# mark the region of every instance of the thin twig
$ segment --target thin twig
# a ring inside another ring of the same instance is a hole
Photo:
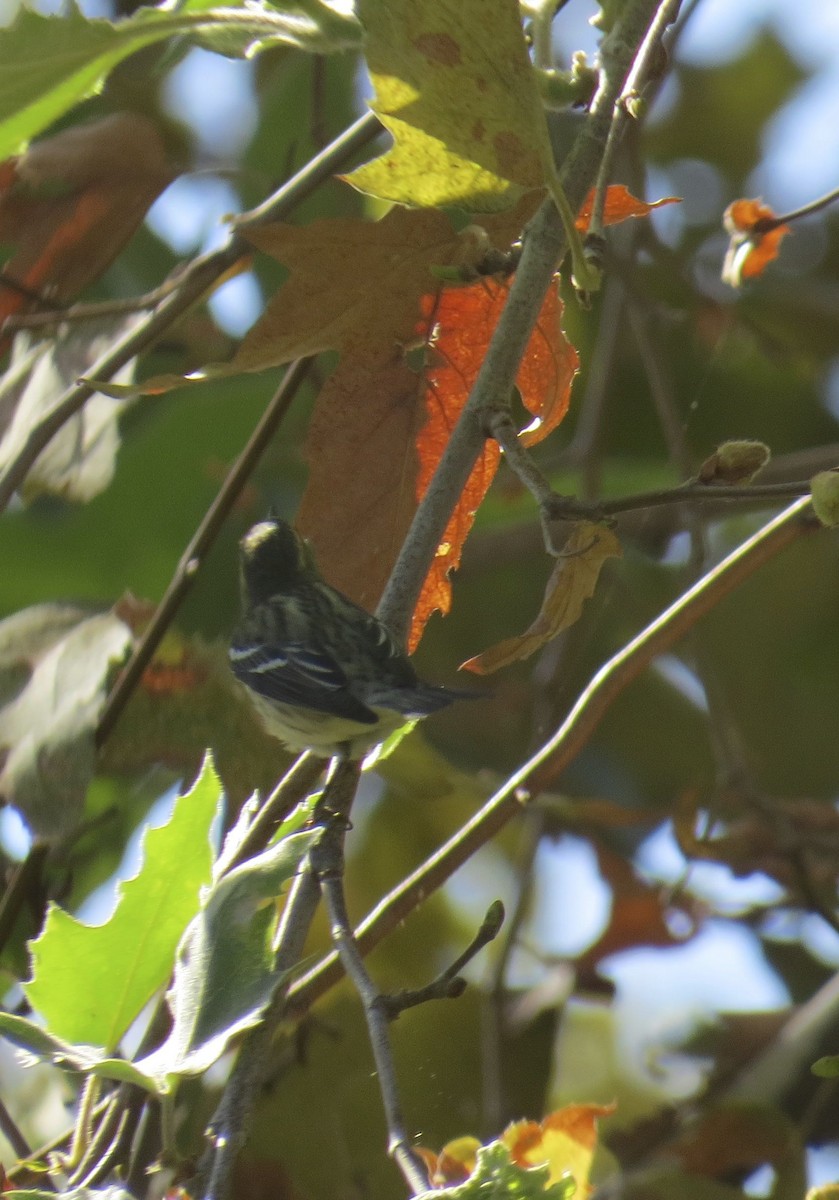
[[[766,233],[784,224],[790,223],[798,219],[812,215],[824,209],[839,199],[839,189],[836,189],[799,208],[788,213],[770,218],[760,218],[754,224],[754,233]]]
[[[348,825],[348,809],[346,805],[336,806],[332,799],[321,838],[311,853],[311,866],[319,883],[329,917],[331,938],[347,974],[353,982],[361,1001],[375,1063],[388,1134],[388,1152],[400,1169],[413,1195],[428,1190],[427,1173],[420,1159],[415,1155],[403,1116],[389,1034],[389,1017],[382,995],[369,974],[353,937],[343,889],[344,857],[344,841]],[[356,785],[360,768],[354,764]]]
[[[27,1140],[6,1106],[0,1097],[0,1131],[4,1135],[19,1159],[32,1160],[33,1152]]]
[[[457,958],[431,981],[421,988],[380,995],[380,1003],[390,1021],[395,1020],[403,1011],[433,1000],[456,998],[463,994],[467,984],[460,973],[477,954],[497,937],[505,918],[505,910],[501,900],[495,900],[489,907],[481,924],[472,940]]]
[[[128,333],[114,342],[108,352],[89,368],[88,379],[98,381],[109,379],[139,353],[145,350],[187,310],[205,294],[225,272],[251,250],[233,230],[225,245],[216,251],[197,257],[185,269],[181,264],[178,288]],[[281,219],[375,136],[381,126],[373,113],[366,113],[262,204],[238,219],[238,224],[254,225]],[[47,416],[31,429],[19,453],[0,475],[0,512],[4,511],[41,453],[51,440],[97,390],[96,383],[82,382],[70,387],[59,399]]]
[[[299,756],[259,809],[242,842],[229,862],[220,859],[216,869],[220,875],[225,874],[265,849],[273,835],[297,804],[309,794],[328,763],[309,751]]]
[[[152,309],[181,285],[181,272],[176,269],[162,285],[140,296],[90,303],[79,303],[66,308],[55,308],[45,311],[13,315],[7,318],[0,331],[5,335],[23,330],[95,320],[100,318]]]
[[[185,551],[161,601],[128,662],[119,675],[107,699],[98,724],[95,737],[97,747],[101,747],[109,736],[161,641],[175,614],[190,590],[205,557],[257,464],[287,412],[312,360],[304,357],[291,364],[242,452],[231,470]]]
[[[455,835],[379,903],[359,926],[354,935],[363,954],[375,946],[497,833],[542,789],[555,780],[583,749],[614,702],[654,659],[672,647],[705,615],[745,582],[757,569],[806,532],[817,528],[812,521],[799,521],[808,511],[809,500],[802,497],[757,531],[706,574],[597,671],[578,698],[564,722],[549,740],[507,780],[479,812]],[[289,991],[289,1007],[306,1009],[341,977],[341,966],[333,952],[295,983]]]
[[[681,0],[662,0],[657,12],[635,57],[620,94],[615,103],[610,130],[598,172],[591,216],[586,237],[586,250],[590,247],[598,258],[602,252],[604,208],[608,184],[611,177],[614,155],[628,121],[633,118],[633,103],[641,94],[648,76],[653,68],[656,55],[660,52],[661,40],[668,27],[676,20]]]
[[[420,590],[448,523],[484,444],[483,412],[510,403],[519,366],[558,262],[566,250],[566,240],[559,214],[551,198],[546,199],[526,230],[521,260],[473,389],[416,513],[376,613],[400,638],[405,639]],[[653,0],[625,0],[614,26],[602,43],[603,76],[582,130],[561,167],[559,177],[572,209],[577,212],[594,180],[609,128],[614,104],[621,91],[636,49],[643,41],[655,11]]]

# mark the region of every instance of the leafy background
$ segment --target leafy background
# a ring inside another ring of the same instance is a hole
[[[570,1100],[619,1101],[605,1140],[626,1161],[642,1156],[707,1073],[730,1080],[755,1045],[769,1049],[786,1007],[814,996],[839,962],[838,936],[791,891],[772,812],[720,794],[703,680],[710,674],[762,798],[791,803],[792,824],[823,831],[824,855],[813,873],[828,905],[835,896],[835,804],[839,771],[839,635],[836,537],[821,532],[786,551],[704,621],[698,633],[627,691],[550,798],[539,828],[515,828],[478,856],[371,959],[384,987],[416,986],[460,948],[492,896],[515,902],[527,863],[525,914],[506,981],[510,1002],[494,1068],[480,1034],[502,1018],[487,1001],[492,968],[480,959],[465,998],[403,1015],[394,1031],[400,1076],[409,1082],[407,1114],[429,1146]],[[831,464],[837,438],[837,220],[829,211],[796,226],[773,270],[740,296],[720,284],[722,210],[735,196],[760,194],[780,212],[836,185],[820,137],[835,148],[837,24],[822,5],[699,1],[675,50],[673,65],[640,139],[627,146],[619,170],[638,195],[682,195],[683,203],[615,236],[617,266],[589,312],[569,302],[565,325],[583,360],[568,419],[537,454],[559,491],[599,486],[609,495],[676,482],[651,393],[659,373],[694,467],[724,438],[759,437],[794,479]],[[594,669],[686,585],[689,566],[679,519],[668,508],[618,522],[624,558],[609,566],[581,621],[533,660],[495,677],[491,700],[433,718],[367,783],[350,841],[349,900],[357,917],[465,820],[486,793],[557,725]],[[134,295],[155,286],[179,259],[217,241],[221,215],[253,204],[355,118],[365,86],[354,56],[308,57],[288,48],[270,49],[249,63],[154,45],[123,61],[102,90],[57,125],[131,108],[155,117],[172,156],[186,168],[88,299]],[[0,521],[0,616],[53,600],[110,607],[125,591],[155,602],[278,381],[270,370],[140,399],[123,415],[117,473],[109,489],[81,507],[43,496]],[[278,1062],[278,1083],[264,1096],[240,1182],[245,1195],[280,1169],[307,1196],[394,1194],[395,1172],[382,1156],[383,1124],[360,1015],[349,989],[339,988],[322,1003],[297,1059]],[[52,883],[66,908],[102,915],[108,899],[94,892],[120,862],[126,833],[180,780],[190,781],[206,742],[227,758],[241,795],[276,775],[285,757],[251,730],[253,754],[234,755],[225,697],[208,691],[192,726],[171,721],[180,699],[139,698],[124,716],[86,801],[88,814],[118,810],[71,849]],[[456,581],[452,615],[432,622],[418,655],[422,672],[452,681],[455,665],[531,623],[549,570],[529,497],[502,471],[481,513]],[[325,357],[283,424],[179,615],[177,638],[224,639],[236,616],[235,541],[271,505],[292,516],[307,478],[304,443],[315,392],[334,364]],[[223,360],[284,277],[278,263],[262,255],[174,328],[141,364],[144,377]],[[773,1124],[756,1122],[753,1158],[736,1163],[746,1126],[733,1119],[696,1140],[732,1168],[730,1179],[681,1195],[736,1196],[753,1169],[751,1192],[793,1195]],[[775,1078],[767,1097],[811,1146],[811,1181],[839,1176],[835,1128],[818,1116],[825,1094],[803,1074],[796,1089]],[[698,809],[722,818],[743,840],[716,849],[717,862],[688,863],[674,836],[674,822]],[[22,1081],[9,1063],[3,1089],[25,1087],[26,1130],[37,1143],[65,1123],[52,1077]],[[293,213],[301,227],[322,216],[381,215],[382,208],[333,180]],[[557,59],[592,41],[586,4],[572,2],[556,21]],[[766,514],[740,511],[707,527],[714,556],[739,542]],[[604,415],[594,454],[575,462],[594,390],[601,387]],[[195,1084],[190,1128],[198,1132],[212,1105]],[[23,929],[5,961],[8,983],[20,977]],[[556,143],[566,145],[574,115],[556,118]],[[4,846],[19,849],[21,834],[5,819]],[[823,1032],[825,1053],[835,1050],[835,1017]]]

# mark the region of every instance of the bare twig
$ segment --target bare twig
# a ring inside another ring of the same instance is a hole
[[[179,265],[179,286],[159,306],[112,346],[88,371],[89,380],[107,380],[136,355],[145,350],[183,313],[201,298],[210,287],[250,249],[233,230],[226,244],[214,252],[197,257],[185,269]],[[373,113],[366,113],[261,205],[238,218],[237,225],[254,225],[281,219],[369,141],[381,127]],[[31,429],[21,450],[0,476],[0,512],[5,509],[40,454],[55,435],[83,406],[97,390],[95,382],[76,383],[62,395],[47,416]]]
[[[128,662],[119,675],[105,703],[96,732],[96,744],[101,747],[109,736],[178,609],[190,590],[204,559],[256,465],[287,412],[309,367],[311,359],[299,359],[289,367],[263,415],[183,554],[168,588]]]
[[[655,59],[661,52],[661,40],[668,26],[676,20],[681,0],[662,0],[657,12],[635,57],[620,94],[615,103],[611,125],[597,176],[591,216],[586,237],[586,250],[592,252],[597,259],[601,256],[604,233],[603,223],[605,200],[615,152],[627,123],[634,115],[634,109],[645,85],[646,78],[655,68]]]
[[[394,1020],[401,1012],[431,1000],[458,998],[465,991],[466,981],[459,975],[465,966],[486,946],[496,938],[501,929],[506,914],[501,900],[496,900],[490,905],[480,926],[471,942],[455,960],[433,980],[422,988],[407,990],[380,996],[380,1002],[390,1020]]]
[[[801,218],[812,215],[824,209],[839,199],[839,189],[836,189],[786,214],[758,219],[754,224],[754,233],[765,233]]]
[[[19,1127],[1,1098],[0,1099],[0,1131],[4,1135],[19,1159],[31,1160],[33,1155],[32,1149]]]
[[[64,308],[55,308],[44,311],[13,315],[7,318],[2,327],[2,334],[14,333],[20,330],[96,320],[100,318],[152,309],[180,286],[182,272],[176,269],[162,285],[140,296],[90,303],[80,303]]]
[[[388,1133],[388,1152],[400,1169],[413,1194],[427,1191],[428,1185],[427,1174],[420,1159],[415,1155],[403,1116],[389,1034],[389,1015],[380,992],[369,974],[353,937],[343,889],[344,841],[347,828],[347,812],[344,806],[328,813],[321,839],[311,853],[311,865],[319,883],[329,916],[331,937],[346,972],[351,979],[360,997],[376,1068]],[[355,764],[355,782],[359,776],[359,766]]]

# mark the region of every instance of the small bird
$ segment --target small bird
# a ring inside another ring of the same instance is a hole
[[[321,579],[310,545],[286,522],[272,517],[253,526],[240,542],[243,618],[232,638],[229,654],[232,672],[245,686],[268,731],[295,751],[309,749],[319,754],[359,758],[410,719],[424,717],[461,698],[475,698],[476,693],[455,691],[420,681],[408,656],[385,625]]]

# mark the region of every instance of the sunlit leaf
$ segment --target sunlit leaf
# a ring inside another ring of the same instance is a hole
[[[501,0],[488,7],[482,0],[463,0],[456,4],[442,0],[361,0],[358,11],[366,30],[365,54],[376,92],[372,107],[395,138],[395,145],[383,156],[353,172],[347,179],[356,187],[388,200],[423,206],[454,205],[487,213],[512,205],[523,192],[544,187],[552,158],[546,123],[525,41],[517,0]]]
[[[142,845],[142,863],[136,875],[120,884],[116,908],[105,923],[95,926],[84,925],[56,905],[50,907],[42,934],[31,944],[32,980],[23,986],[30,1004],[46,1019],[50,1032],[70,1042],[96,1045],[111,1053],[141,1010],[171,974],[176,946],[198,907],[199,889],[210,881],[213,855],[209,837],[211,825],[218,818],[222,791],[210,759],[191,790],[179,798],[168,821],[162,827],[146,830]]]
[[[173,1030],[164,1045],[136,1065],[145,1073],[155,1077],[163,1087],[167,1078],[203,1072],[224,1052],[233,1036],[256,1024],[282,978],[275,969],[272,942],[278,915],[278,903],[285,884],[295,873],[319,832],[310,830],[291,835],[218,879],[204,897],[203,907],[184,934],[178,950],[174,979],[168,998],[173,1017]]]

